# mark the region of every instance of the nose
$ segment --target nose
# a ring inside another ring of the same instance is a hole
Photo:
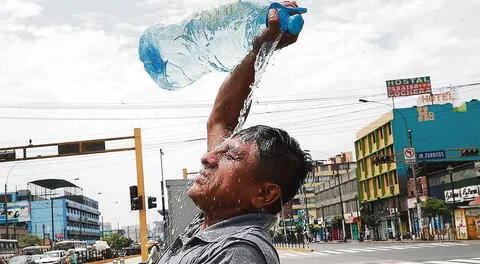
[[[202,156],[201,161],[202,165],[208,168],[213,167],[214,167],[218,164],[219,158],[219,153],[214,151],[210,152],[208,152]]]

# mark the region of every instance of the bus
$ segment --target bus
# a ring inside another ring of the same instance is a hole
[[[22,249],[22,253],[25,255],[40,255],[50,250],[50,247],[48,246],[29,246]]]
[[[0,239],[0,258],[4,260],[8,260],[14,256],[18,255],[19,253],[18,242],[17,240],[9,239]]]
[[[67,240],[63,241],[57,242],[54,244],[54,249],[57,250],[63,250],[67,251],[70,249],[74,249],[76,253],[77,252],[82,252],[87,251],[87,244],[85,241],[71,240]]]

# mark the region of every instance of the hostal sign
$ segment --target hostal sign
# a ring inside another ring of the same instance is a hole
[[[430,79],[429,75],[424,77],[418,77],[405,79],[391,80],[386,81],[388,97],[399,97],[426,94],[432,93]]]

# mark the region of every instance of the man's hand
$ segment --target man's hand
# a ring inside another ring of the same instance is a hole
[[[261,47],[263,43],[275,41],[280,33],[280,25],[279,18],[277,10],[272,8],[268,13],[268,27],[258,36],[254,38],[253,43],[253,51],[258,52]],[[287,32],[283,32],[281,39],[276,48],[277,50],[287,46],[297,41],[298,35],[294,35]],[[288,7],[299,7],[295,1],[286,1],[281,4]]]
[[[279,17],[276,9],[270,9],[268,17],[269,27],[253,40],[253,49],[235,69],[229,75],[223,83],[220,88],[207,124],[207,139],[208,151],[212,150],[226,138],[230,136],[238,122],[239,113],[243,106],[244,101],[250,92],[250,84],[253,83],[255,74],[254,65],[256,57],[263,43],[275,41],[280,33]],[[294,35],[284,32],[281,39],[276,48],[280,49],[294,43],[297,39],[299,35]],[[283,6],[297,7],[297,3],[293,1],[283,2]]]

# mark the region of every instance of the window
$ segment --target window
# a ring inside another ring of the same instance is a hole
[[[397,178],[396,171],[394,171],[392,176],[393,176],[394,183],[395,185],[398,184]]]
[[[389,122],[386,126],[388,135],[391,135],[392,134],[391,129],[391,123]]]
[[[381,182],[379,176],[377,179],[377,183],[379,190],[381,187]]]
[[[383,138],[383,127],[384,126],[380,127],[379,132],[379,139],[382,140]]]
[[[376,138],[375,133],[377,132],[374,131],[371,135],[373,143],[375,144],[376,142]]]
[[[387,187],[391,186],[390,185],[388,177],[388,174],[384,174],[383,177],[384,175],[385,186]]]

